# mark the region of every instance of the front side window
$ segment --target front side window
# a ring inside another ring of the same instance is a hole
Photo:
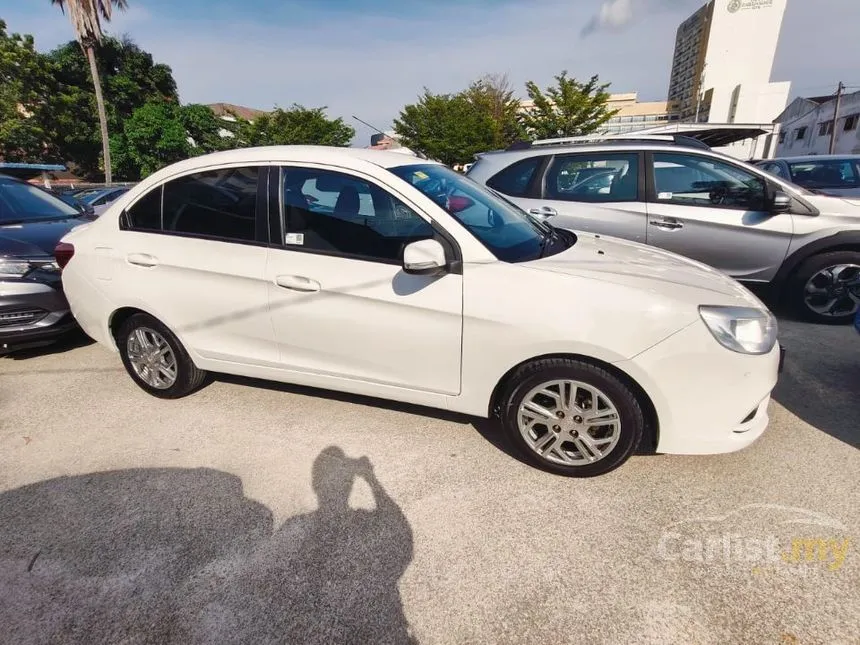
[[[0,225],[5,224],[68,218],[80,216],[80,211],[44,190],[26,183],[13,180],[0,179]]]
[[[432,225],[395,197],[378,186],[359,178],[341,173],[324,170],[284,167],[282,171],[282,218],[284,234],[284,246],[289,249],[324,252],[329,254],[390,263],[401,263],[404,246],[414,241],[435,237]]]
[[[258,177],[259,169],[255,167],[241,168],[226,168],[196,173],[177,178],[166,183],[163,188],[162,211],[162,231],[172,232],[219,239],[242,241],[256,241],[256,214]]]
[[[488,186],[501,193],[511,196],[521,196],[525,195],[532,180],[542,160],[541,156],[536,156],[521,160],[509,166],[492,177],[486,182]]]
[[[860,186],[857,163],[850,160],[819,160],[804,162],[794,162],[789,164],[793,182],[806,188],[813,189],[853,188]]]
[[[765,205],[765,183],[760,177],[732,164],[711,158],[692,155],[655,153],[653,157],[654,161],[653,174],[656,201],[684,205],[717,207],[750,210],[762,210]]]
[[[638,199],[638,154],[614,154],[596,153],[557,157],[549,168],[546,178],[546,196],[551,199],[587,202],[613,202],[634,201]]]
[[[566,249],[576,241],[574,236],[556,236],[551,227],[539,222],[511,203],[492,191],[440,164],[414,164],[390,168],[390,171],[421,192],[458,221],[500,260],[508,262],[523,262]]]

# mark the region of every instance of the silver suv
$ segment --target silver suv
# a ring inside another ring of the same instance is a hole
[[[635,138],[611,137],[600,140],[560,139],[516,144],[506,150],[479,154],[467,176],[499,192],[528,212],[564,228],[612,236],[652,245],[701,261],[743,282],[770,285],[771,297],[785,298],[807,318],[817,322],[850,323],[860,304],[860,202],[813,193],[754,166],[712,151],[699,141],[677,136],[652,136]]]

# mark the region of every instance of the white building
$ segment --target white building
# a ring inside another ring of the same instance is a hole
[[[785,109],[790,89],[790,82],[771,82],[771,74],[787,0],[712,0],[683,22],[678,28],[668,98],[677,104],[681,120],[721,124],[769,124]],[[765,146],[764,142],[738,142],[738,150],[724,149],[729,153],[740,157],[759,156]]]
[[[796,98],[775,120],[780,129],[776,153],[776,157],[829,154],[834,123],[835,95],[826,97]],[[836,132],[834,154],[860,154],[860,91],[842,97],[835,125]]]

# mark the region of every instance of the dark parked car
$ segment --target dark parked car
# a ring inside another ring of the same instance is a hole
[[[0,175],[0,352],[51,343],[77,326],[71,314],[62,289],[59,269],[54,256],[54,250],[59,240],[73,227],[91,222],[92,218],[43,189],[11,177]]]
[[[61,200],[70,205],[83,214],[93,216],[95,213],[93,206],[77,198],[73,193],[52,191],[49,192]]]

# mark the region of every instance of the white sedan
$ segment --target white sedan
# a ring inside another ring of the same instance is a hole
[[[119,354],[133,381],[151,395],[175,399],[203,385],[206,372],[222,372],[373,396],[498,419],[500,426],[533,464],[564,475],[595,476],[620,466],[641,446],[658,452],[692,454],[732,452],[751,444],[767,427],[769,398],[777,380],[780,357],[774,317],[751,292],[710,267],[647,246],[556,228],[538,221],[494,193],[442,165],[394,153],[362,149],[290,146],[236,150],[193,158],[158,171],[124,194],[97,220],[66,234],[56,251],[70,307],[84,331]]]

